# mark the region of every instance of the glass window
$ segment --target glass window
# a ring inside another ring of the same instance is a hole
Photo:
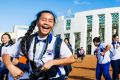
[[[70,33],[66,33],[65,35],[64,33],[65,38],[71,39],[70,38]]]
[[[119,20],[119,14],[117,13],[113,13],[111,14],[112,18],[112,34],[118,34],[118,30]]]
[[[104,38],[105,28],[105,14],[101,14],[100,16],[99,14],[99,33],[101,41],[104,42]]]
[[[86,50],[88,54],[91,54],[91,50],[92,38],[92,28],[93,16],[89,16],[85,17],[87,18],[87,49]]]
[[[75,49],[80,48],[80,32],[76,32],[78,33],[74,33],[75,37]]]
[[[71,20],[69,19],[67,20],[66,21],[66,30],[70,30],[71,22]]]

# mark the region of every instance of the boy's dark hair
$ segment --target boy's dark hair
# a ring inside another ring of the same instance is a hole
[[[95,37],[93,40],[93,42],[100,42],[100,38],[99,37]]]
[[[114,38],[118,36],[119,35],[115,34],[111,37]]]
[[[54,23],[56,21],[55,18],[56,17],[54,13],[52,11],[46,10],[42,10],[44,11],[40,11],[36,16],[37,18],[33,21],[32,21],[30,26],[29,27],[29,28],[25,34],[25,35],[22,39],[20,43],[21,45],[21,47],[22,53],[26,53],[26,43],[31,35],[33,31],[35,28],[37,21],[39,21],[39,19],[43,13],[51,13],[49,14],[53,15],[54,19]]]
[[[82,48],[84,47],[79,47]]]

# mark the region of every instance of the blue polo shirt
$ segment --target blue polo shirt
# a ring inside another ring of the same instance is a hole
[[[100,64],[105,64],[109,62],[110,62],[110,50],[107,51],[104,56],[101,55],[101,51],[102,53],[104,49],[105,49],[106,45],[105,43],[100,43],[98,47],[97,48],[97,53],[96,53],[99,65]]]

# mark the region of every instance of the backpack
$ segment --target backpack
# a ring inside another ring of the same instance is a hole
[[[54,59],[56,59],[60,57],[60,49],[62,41],[63,40],[59,37],[57,37],[55,43],[55,50],[54,48],[55,52]],[[27,45],[26,46],[27,52],[28,52],[31,45],[31,43],[36,34],[31,35],[29,38],[28,38],[26,43]]]
[[[60,37],[56,37],[55,46],[54,52],[55,51],[54,59],[56,59],[60,58],[60,51],[62,40]],[[32,41],[36,34],[31,35],[27,40],[27,44],[26,46],[27,52],[28,52]],[[63,66],[67,75],[68,74],[72,71],[72,69],[71,65],[65,65],[67,66]],[[66,67],[67,67],[67,68],[66,69]]]

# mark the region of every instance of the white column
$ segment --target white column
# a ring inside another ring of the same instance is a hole
[[[82,17],[82,21],[81,19],[82,23],[81,25],[82,25],[81,29],[81,33],[80,36],[81,34],[80,39],[81,39],[80,42],[80,46],[84,48],[85,52],[86,52],[87,42],[87,19],[85,15],[83,16]],[[85,53],[85,54],[86,54],[86,53]]]
[[[119,20],[118,24],[119,22],[118,29],[119,29],[118,31],[119,35],[118,33],[119,39],[120,41],[120,11],[119,13]]]
[[[112,18],[110,13],[106,13],[105,16],[105,43],[107,43],[111,44],[112,40]]]
[[[94,37],[98,37],[99,35],[99,18],[97,14],[95,14],[94,16],[93,14],[93,19],[92,32],[92,42]],[[91,50],[92,48],[91,53],[91,54],[95,54],[93,53],[95,49],[94,43],[93,45],[93,41],[92,43]]]
[[[98,37],[99,35],[99,19],[98,15],[93,15],[93,20],[92,33],[92,40],[94,37]]]

